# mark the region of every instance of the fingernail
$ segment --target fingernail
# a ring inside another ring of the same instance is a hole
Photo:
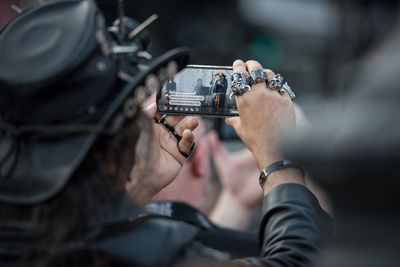
[[[233,65],[235,68],[235,66],[240,64],[244,64],[244,62],[242,60],[238,59],[234,61]]]

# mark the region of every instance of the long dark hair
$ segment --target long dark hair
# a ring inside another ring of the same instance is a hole
[[[71,237],[93,225],[93,214],[106,213],[119,205],[125,195],[124,188],[125,183],[130,174],[135,158],[135,148],[141,131],[150,137],[152,134],[150,121],[139,111],[134,118],[124,124],[122,131],[113,136],[101,136],[63,190],[53,198],[39,204],[28,206],[19,206],[0,203],[0,248],[2,247],[1,235],[9,236],[8,228],[16,233],[22,229],[17,229],[17,225],[26,224],[27,228],[23,230],[25,241],[21,242],[23,246],[20,252],[6,258],[0,255],[0,265],[5,260],[11,262],[20,261],[21,265],[38,266],[53,266],[53,258]],[[107,265],[106,261],[97,255],[89,255],[85,253],[85,262],[89,261],[91,265],[100,266]],[[79,257],[61,264],[66,265],[77,264],[82,261]],[[12,234],[10,242],[15,241]]]

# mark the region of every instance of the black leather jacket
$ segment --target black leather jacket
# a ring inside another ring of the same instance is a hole
[[[252,249],[244,253],[240,250],[241,242],[240,234],[236,235],[232,232],[199,226],[195,223],[158,215],[148,215],[127,200],[114,214],[100,215],[98,226],[81,233],[69,239],[68,243],[58,249],[52,261],[46,263],[51,266],[64,265],[86,266],[91,265],[96,261],[98,265],[121,266],[170,266],[175,264],[198,259],[233,260],[238,264],[247,266],[310,266],[309,262],[319,251],[323,240],[332,236],[333,228],[332,220],[320,207],[316,198],[307,188],[296,184],[285,184],[272,189],[264,199],[263,208],[263,218],[260,226],[259,237],[261,252],[260,256],[249,257],[254,250]],[[0,266],[21,266],[17,263],[29,234],[23,226],[17,224],[11,227],[0,226]],[[41,265],[43,258],[32,259],[28,266],[35,264]]]

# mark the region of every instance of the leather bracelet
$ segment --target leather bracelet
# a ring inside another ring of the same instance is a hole
[[[259,183],[262,189],[264,188],[264,184],[267,178],[272,172],[285,168],[297,168],[301,170],[303,174],[303,178],[305,176],[306,172],[304,168],[301,164],[294,162],[290,160],[283,160],[281,161],[275,162],[271,164],[261,171],[261,173],[259,179]]]

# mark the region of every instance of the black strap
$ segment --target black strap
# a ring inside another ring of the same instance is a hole
[[[276,162],[275,162],[271,164],[261,171],[260,177],[259,178],[259,182],[262,189],[263,189],[265,181],[270,174],[275,171],[280,169],[287,168],[297,168],[301,170],[304,177],[306,172],[304,168],[301,164],[294,162],[290,160],[284,160]]]

